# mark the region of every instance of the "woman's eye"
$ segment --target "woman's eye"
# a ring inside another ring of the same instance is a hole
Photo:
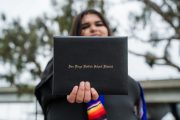
[[[97,25],[95,26],[103,26],[105,25],[101,22],[99,22],[95,24]]]
[[[85,29],[89,27],[88,25],[83,25],[81,28],[81,29]]]

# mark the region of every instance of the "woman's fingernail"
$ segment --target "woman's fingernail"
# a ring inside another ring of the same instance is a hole
[[[79,89],[78,88],[77,84],[76,87],[75,85],[73,89],[75,90]]]
[[[86,83],[87,86],[90,86],[90,82],[88,80]]]
[[[95,90],[94,87],[93,89],[92,87],[91,90],[94,94]]]

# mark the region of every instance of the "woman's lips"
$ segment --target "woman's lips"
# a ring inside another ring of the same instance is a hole
[[[92,34],[89,36],[100,36],[102,35],[96,34]]]

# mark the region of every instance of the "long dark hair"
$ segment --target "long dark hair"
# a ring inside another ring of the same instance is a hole
[[[100,17],[100,18],[107,29],[108,31],[108,36],[111,36],[112,34],[112,33],[109,26],[107,22],[100,12],[96,11],[97,10],[89,9],[91,10],[86,10],[77,15],[73,20],[72,27],[71,25],[70,35],[73,36],[80,36],[81,28],[81,24],[82,18],[86,15],[90,13],[91,14],[95,14]]]

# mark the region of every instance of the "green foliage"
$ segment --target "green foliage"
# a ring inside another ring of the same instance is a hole
[[[68,3],[64,6],[62,7],[63,15],[62,16],[58,15],[54,18],[53,19],[54,21],[58,23],[60,29],[60,33],[64,33],[69,31],[70,29],[73,18],[72,12],[73,12],[72,6],[73,2],[73,0],[67,0]]]
[[[6,19],[6,18],[5,14],[1,14],[1,18],[4,22]]]
[[[5,79],[12,85],[16,85],[17,81],[19,81],[20,78],[23,73],[24,72],[28,72],[32,75],[32,79],[37,80],[39,77],[42,71],[41,70],[41,64],[42,63],[37,60],[38,55],[42,55],[46,56],[47,55],[43,52],[48,48],[45,46],[49,46],[50,49],[52,45],[52,37],[54,33],[46,24],[46,22],[50,20],[46,19],[44,15],[43,17],[39,17],[34,20],[29,22],[27,26],[27,27],[22,26],[21,21],[18,19],[13,20],[10,24],[5,22],[6,25],[9,25],[5,28],[1,29],[2,33],[0,37],[0,60],[1,60],[3,64],[10,66],[10,68],[4,68],[7,72],[2,74],[1,72],[0,77],[1,79]],[[35,67],[30,68],[29,69],[28,64],[35,66]]]

